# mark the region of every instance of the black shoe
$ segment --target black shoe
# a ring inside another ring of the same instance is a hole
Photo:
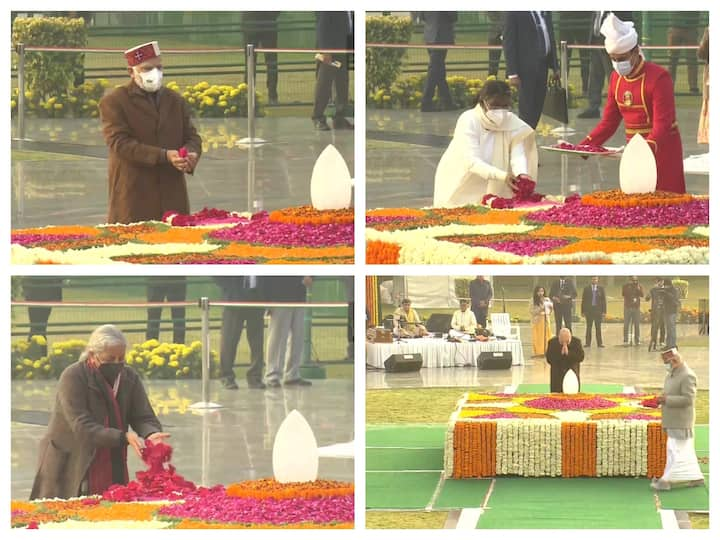
[[[598,347],[600,348],[604,348],[606,347],[602,344],[599,344]]]
[[[690,93],[694,95],[698,95],[700,93],[699,88],[691,88],[690,91]]]
[[[438,110],[432,104],[430,105],[422,105],[420,108],[421,112],[438,112]]]
[[[596,118],[600,118],[600,114],[599,110],[595,109],[586,109],[578,114],[576,118],[587,119]]]
[[[354,129],[354,125],[345,118],[343,117],[335,117],[333,120],[333,129]]]
[[[267,382],[267,387],[272,388],[277,388],[281,387],[281,385],[279,381],[275,380],[272,380]]]
[[[300,378],[291,380],[284,382],[284,386],[311,386],[312,382],[311,381]]]
[[[591,347],[591,344],[589,343],[587,343],[583,346],[586,348],[587,348]]]
[[[313,123],[316,130],[321,131],[327,131],[331,130],[325,118],[315,118],[317,119],[313,119]]]
[[[221,381],[223,388],[230,390],[236,390],[239,388],[235,380],[231,378],[223,378]]]
[[[248,388],[253,389],[265,389],[266,387],[265,383],[264,383],[260,380],[247,380]]]

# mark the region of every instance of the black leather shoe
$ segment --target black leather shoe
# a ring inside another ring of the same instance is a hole
[[[577,114],[577,118],[585,119],[600,118],[600,114],[599,110],[595,109],[587,109]]]
[[[227,378],[223,378],[221,381],[223,388],[231,390],[236,390],[239,388],[235,380],[233,379]]]
[[[284,386],[311,386],[312,382],[311,381],[300,378],[291,380],[284,382]]]
[[[321,131],[328,131],[331,129],[330,128],[325,119],[326,118],[316,118],[318,119],[313,119],[313,123],[316,130]]]
[[[431,104],[432,105],[422,105],[420,108],[421,112],[438,112],[436,108]]]
[[[605,346],[603,344],[599,344],[598,347],[600,348],[604,348]]]
[[[250,389],[265,389],[266,387],[265,383],[259,380],[248,380],[247,384]]]
[[[586,343],[585,345],[584,343],[584,348],[588,348],[592,346],[591,345],[590,343]]]
[[[333,119],[333,129],[354,129],[354,125],[344,117],[337,117]]]

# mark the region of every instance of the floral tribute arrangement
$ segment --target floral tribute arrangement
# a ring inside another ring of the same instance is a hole
[[[708,197],[664,192],[630,195],[615,190],[565,197],[545,196],[537,197],[530,182],[510,200],[487,195],[481,205],[456,208],[428,208],[422,209],[394,208],[369,210],[366,215],[366,263],[371,264],[705,264],[709,262],[709,201]]]
[[[271,479],[240,482],[226,487],[220,485],[209,488],[199,487],[182,477],[171,464],[172,449],[168,444],[147,442],[142,456],[148,470],[136,472],[137,480],[132,481],[126,486],[112,485],[101,496],[83,497],[66,500],[11,501],[12,528],[122,528],[235,529],[266,528],[352,528],[354,519],[354,486],[349,483],[318,480],[314,482],[281,484]]]
[[[162,221],[92,226],[52,226],[12,231],[12,263],[17,264],[98,264],[121,263],[146,264],[349,264],[353,262],[354,242],[353,209],[337,210],[316,210],[308,205],[252,214],[231,212],[206,208],[190,216],[167,212]]]
[[[446,475],[453,478],[475,478],[502,475],[569,477],[634,476],[661,477],[665,465],[666,439],[661,427],[661,412],[657,407],[656,396],[636,394],[597,395],[593,394],[485,394],[467,393],[462,398],[450,418],[445,441],[444,467]]]

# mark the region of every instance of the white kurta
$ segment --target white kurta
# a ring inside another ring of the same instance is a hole
[[[451,323],[451,327],[455,330],[465,332],[473,332],[477,326],[477,321],[475,315],[470,309],[466,309],[464,312],[460,310],[456,310],[453,315]]]
[[[496,126],[488,119],[479,104],[472,109],[465,112],[458,119],[452,141],[442,157],[436,170],[433,207],[456,207],[479,203],[484,195],[493,194],[503,197],[512,197],[513,193],[505,181],[508,173],[515,177],[523,173],[537,180],[538,155],[533,128],[511,113],[502,125]]]

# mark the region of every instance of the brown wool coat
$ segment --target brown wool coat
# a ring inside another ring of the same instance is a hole
[[[131,81],[101,98],[99,105],[100,115],[104,137],[109,150],[108,165],[109,199],[108,223],[129,223],[148,220],[159,220],[166,211],[189,213],[189,201],[184,174],[176,169],[165,159],[162,149],[175,150],[185,146],[189,152],[201,153],[201,140],[191,121],[190,110],[182,96],[164,86],[159,92],[159,107],[155,104],[150,96]]]
[[[108,412],[105,402],[87,364],[79,361],[64,370],[59,380],[56,401],[46,433],[39,445],[39,463],[30,498],[66,498],[78,496],[83,481],[94,457],[96,447],[115,447],[126,444],[123,430],[105,427],[104,423]],[[117,398],[123,423],[132,427],[139,436],[144,438],[163,429],[150,404],[138,374],[130,367],[124,366]]]

